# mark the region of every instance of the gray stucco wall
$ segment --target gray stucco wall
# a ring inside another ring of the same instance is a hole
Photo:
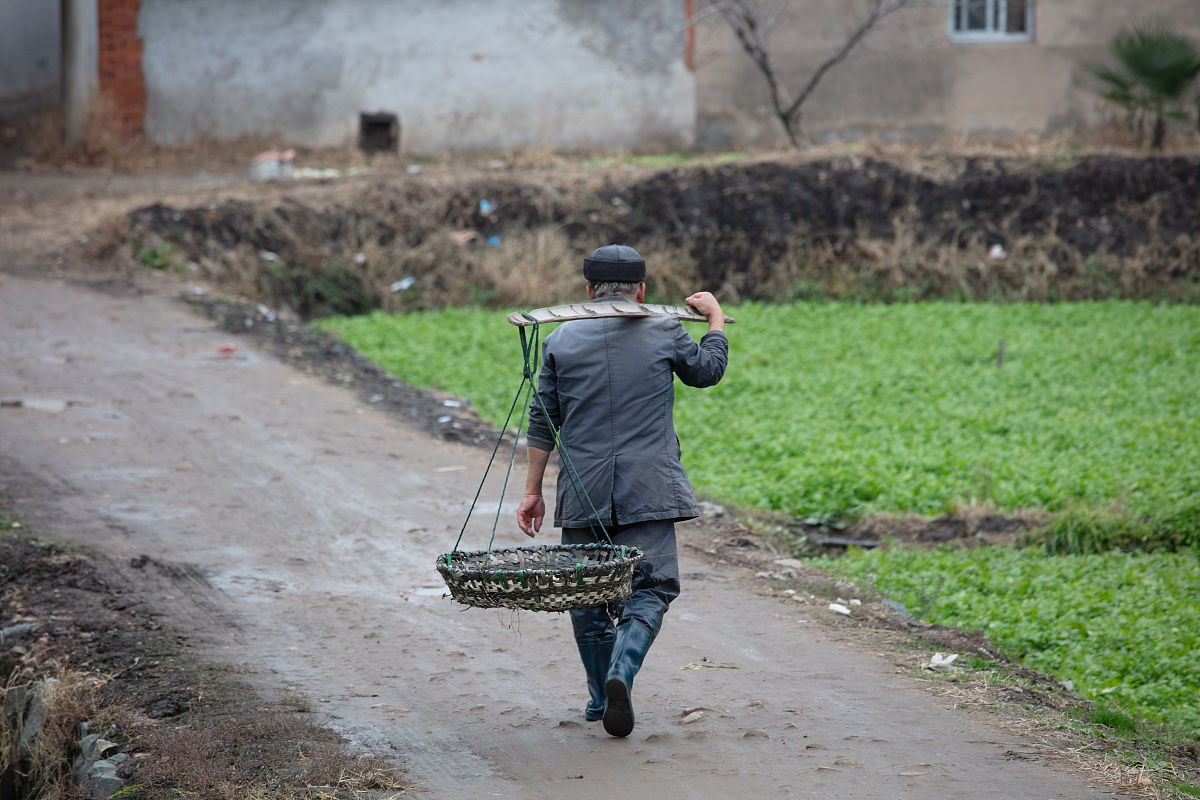
[[[684,62],[683,0],[438,0],[144,0],[139,23],[148,96],[146,131],[155,142],[174,146],[203,136],[226,141],[244,135],[277,135],[280,141],[310,146],[346,146],[357,142],[360,113],[385,111],[399,114],[404,150],[414,152],[477,148],[496,149],[547,144],[562,148],[687,147],[694,141],[695,83]]]
[[[12,120],[22,118],[39,106],[57,99],[61,78],[61,26],[58,0],[0,0],[0,120]]]

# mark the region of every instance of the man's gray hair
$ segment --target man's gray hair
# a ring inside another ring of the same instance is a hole
[[[616,295],[631,296],[635,298],[642,282],[588,282],[596,299],[599,299]]]

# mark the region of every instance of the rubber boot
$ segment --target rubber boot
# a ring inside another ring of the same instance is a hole
[[[623,621],[617,628],[611,665],[605,681],[606,705],[603,716],[604,730],[612,736],[621,737],[628,736],[634,728],[634,714],[631,698],[632,684],[656,635],[656,631],[644,622],[634,617]]]
[[[605,679],[610,664],[614,645],[613,637],[598,641],[576,641],[586,673],[589,701],[585,709],[585,717],[587,721],[600,721],[604,716],[606,704]]]

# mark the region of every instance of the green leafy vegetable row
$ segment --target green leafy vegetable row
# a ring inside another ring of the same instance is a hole
[[[688,472],[699,492],[734,505],[775,509],[795,515],[852,518],[888,510],[937,515],[962,504],[989,503],[1001,509],[1105,509],[1137,525],[1164,514],[1184,527],[1180,544],[1200,544],[1200,375],[1200,307],[1120,302],[1050,305],[919,304],[876,306],[834,304],[746,305],[728,310],[740,320],[729,328],[732,360],[724,381],[710,390],[680,390],[676,418]],[[502,423],[521,376],[521,351],[516,330],[498,312],[455,308],[440,312],[333,319],[324,323],[373,360],[415,385],[442,388],[468,397],[486,419]]]

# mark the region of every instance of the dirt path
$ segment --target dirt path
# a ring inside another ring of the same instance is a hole
[[[733,572],[683,557],[684,594],[674,607],[635,689],[639,724],[629,740],[610,740],[598,725],[582,723],[583,681],[565,616],[466,611],[446,598],[433,562],[454,540],[487,454],[416,433],[345,392],[286,366],[240,339],[235,359],[221,359],[217,349],[230,338],[162,293],[104,293],[78,285],[0,273],[0,399],[26,402],[0,408],[0,478],[13,496],[14,510],[48,536],[92,545],[121,561],[150,556],[130,577],[172,612],[175,625],[200,637],[212,658],[242,666],[264,692],[299,691],[353,740],[375,751],[395,753],[425,797],[608,798],[622,797],[1089,798],[1115,795],[1039,755],[1036,745],[931,695],[920,681],[896,674],[894,654],[878,653],[807,618],[812,612],[748,591]],[[505,546],[520,538],[507,516],[501,527]],[[705,659],[737,668],[680,669]],[[484,544],[483,528],[468,533],[468,543]],[[699,707],[703,718],[684,724],[684,713]]]

